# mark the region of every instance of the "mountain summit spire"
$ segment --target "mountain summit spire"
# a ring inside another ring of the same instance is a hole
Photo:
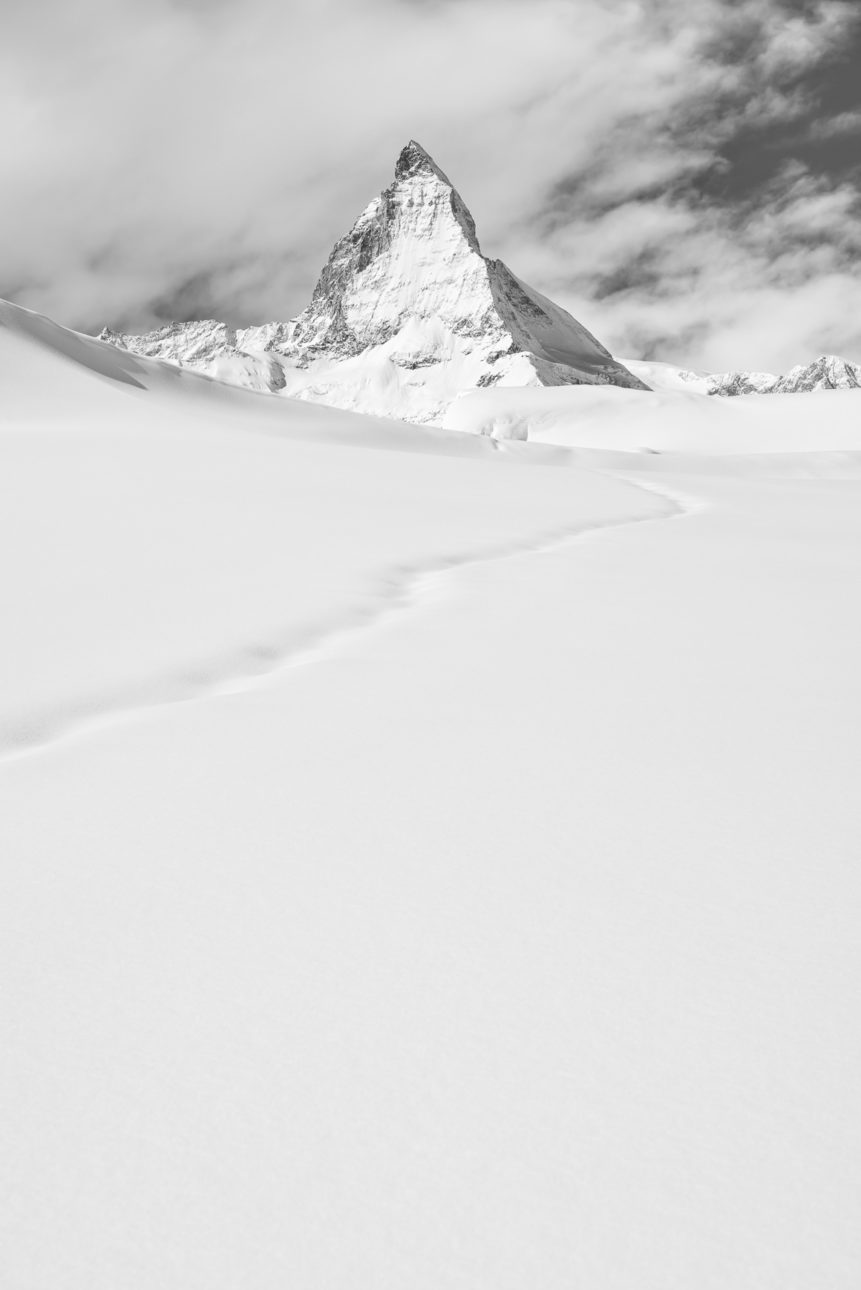
[[[422,172],[435,175],[449,186],[453,187],[450,181],[431,156],[417,141],[411,139],[402,150],[397,161],[395,171],[395,179],[399,180]]]
[[[642,384],[572,317],[519,281],[501,261],[488,260],[480,250],[474,220],[459,192],[423,146],[413,139],[403,148],[397,160],[394,181],[366,207],[348,234],[336,244],[317,284],[310,305],[296,321],[292,341],[308,353],[321,356],[335,352],[345,358],[375,351],[397,370],[429,369],[422,379],[427,388],[431,371],[437,368],[445,389],[456,379],[469,388],[476,384],[615,384],[642,389]],[[429,419],[438,419],[445,409],[435,406]],[[412,377],[410,399],[417,393],[418,378]]]
[[[643,384],[570,315],[515,277],[503,262],[483,256],[472,216],[460,194],[424,147],[413,139],[399,152],[393,182],[363,210],[349,232],[338,241],[320,275],[308,307],[294,321],[230,332],[218,323],[176,325],[144,338],[105,337],[139,352],[164,355],[239,382],[367,412],[421,422],[444,423],[449,405],[460,395],[477,387],[580,384],[610,384],[643,389]]]

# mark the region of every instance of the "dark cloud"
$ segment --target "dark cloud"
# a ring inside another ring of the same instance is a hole
[[[532,247],[532,272],[619,349],[634,355],[664,356],[708,366],[783,366],[826,348],[861,355],[859,244],[859,86],[851,71],[861,64],[861,13],[855,5],[743,1],[697,8],[698,30],[663,28],[676,55],[677,94],[664,106],[637,119],[617,113],[610,144],[554,186],[540,224],[544,245]],[[679,6],[661,2],[654,7],[661,19],[683,16]]]
[[[785,114],[758,120],[755,114],[748,114],[721,145],[719,155],[726,164],[715,172],[706,190],[712,197],[733,200],[765,187],[791,162],[801,163],[812,174],[836,179],[857,177],[861,171],[861,151],[858,146],[861,129],[861,19],[860,11],[853,21],[846,22],[838,45],[825,45],[813,61],[775,69],[769,87],[793,105]]]

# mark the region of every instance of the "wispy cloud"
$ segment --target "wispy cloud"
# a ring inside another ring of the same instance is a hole
[[[73,6],[48,0],[5,17],[0,62],[0,112],[13,125],[0,139],[4,200],[0,213],[0,289],[80,327],[143,326],[170,315],[216,314],[239,322],[289,316],[303,306],[330,245],[390,175],[397,150],[410,135],[420,138],[452,176],[474,211],[484,247],[572,309],[619,351],[650,353],[708,366],[782,366],[826,347],[861,356],[858,298],[858,188],[851,175],[815,165],[817,140],[851,136],[857,105],[823,106],[822,78],[858,45],[858,5],[831,0],[547,0],[373,0],[248,0],[241,6],[207,0],[80,0]]]

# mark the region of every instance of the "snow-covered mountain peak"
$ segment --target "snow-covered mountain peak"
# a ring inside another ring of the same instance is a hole
[[[337,242],[319,279],[308,307],[297,320],[293,341],[313,351],[333,348],[344,358],[387,342],[413,318],[439,318],[457,333],[466,325],[484,327],[486,310],[492,302],[472,216],[457,191],[426,151],[413,141],[400,153],[393,182],[365,208],[348,233]]]
[[[822,355],[810,365],[800,365],[792,369],[783,379],[787,385],[796,384],[799,390],[855,388],[861,387],[861,365],[853,363],[834,355]]]
[[[434,175],[449,187],[453,187],[449,179],[422,145],[415,140],[410,140],[401,151],[396,164],[395,173],[395,180],[407,178],[421,172]]]
[[[444,422],[450,405],[461,393],[491,385],[615,384],[638,389],[648,388],[571,316],[517,278],[502,261],[483,256],[472,216],[461,195],[427,151],[413,139],[400,152],[391,184],[367,205],[349,231],[335,245],[319,277],[308,307],[292,322],[231,332],[214,323],[174,324],[144,337],[104,337],[138,352],[196,366],[223,379],[363,411],[422,422]]]
[[[811,363],[798,365],[782,375],[751,372],[731,372],[712,375],[707,378],[706,392],[713,395],[732,396],[753,393],[796,393],[827,389],[852,389],[861,388],[861,364],[856,364],[834,355],[822,355]]]

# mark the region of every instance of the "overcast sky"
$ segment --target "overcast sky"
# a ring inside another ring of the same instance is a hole
[[[303,307],[333,243],[391,177],[398,150],[412,136],[424,144],[455,183],[475,216],[483,249],[572,311],[620,356],[654,357],[715,370],[741,366],[778,370],[830,351],[861,360],[861,2],[855,0],[210,0],[45,0],[4,10],[0,62],[2,197],[0,204],[0,294],[86,331],[108,323],[133,331],[165,320],[213,316],[240,323],[290,318]]]

